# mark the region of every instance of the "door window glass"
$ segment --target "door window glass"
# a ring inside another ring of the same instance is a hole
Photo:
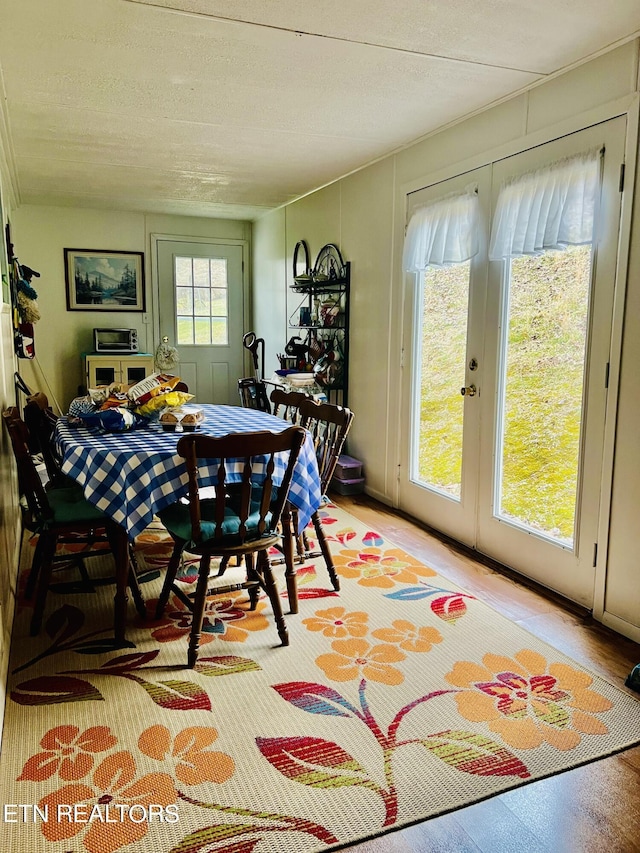
[[[229,322],[227,264],[227,258],[211,258],[175,256],[174,269],[176,316],[176,340],[178,345],[228,346],[229,341],[228,320]]]
[[[511,259],[507,266],[508,285],[507,289],[501,379],[501,394],[497,488],[497,516],[573,547],[577,503],[588,312],[591,275],[591,245],[570,246],[564,251],[546,251],[539,255],[527,255]]]
[[[413,478],[416,482],[459,500],[461,496],[464,400],[459,391],[465,383],[465,368],[470,270],[470,260],[444,267],[430,267],[424,271],[420,296],[417,365],[417,384],[414,409],[415,425],[414,431]]]

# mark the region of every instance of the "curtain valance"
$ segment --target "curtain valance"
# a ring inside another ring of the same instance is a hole
[[[490,259],[494,260],[527,254],[536,254],[548,249],[557,249],[592,242],[594,219],[599,181],[600,151],[593,151],[586,154],[560,161],[550,166],[518,177],[507,183],[500,191],[494,216],[489,252]]]
[[[468,260],[478,252],[479,203],[475,188],[468,188],[465,192],[448,196],[416,209],[411,216],[406,232],[403,256],[403,269],[412,272],[423,270],[431,266],[442,266]]]

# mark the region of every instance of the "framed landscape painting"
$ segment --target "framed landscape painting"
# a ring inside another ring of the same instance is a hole
[[[67,310],[84,310],[128,312],[145,311],[144,262],[144,252],[122,252],[99,250],[64,249],[67,298]]]

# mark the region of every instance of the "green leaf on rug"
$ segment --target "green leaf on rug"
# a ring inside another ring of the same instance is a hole
[[[250,853],[261,838],[246,839],[246,843],[236,841],[230,849],[228,845],[212,847],[210,845],[241,835],[245,835],[251,832],[254,833],[262,828],[253,825],[223,824],[215,824],[200,829],[184,837],[178,845],[171,848],[170,853],[197,853],[206,846],[211,852],[221,853],[232,850],[236,853]]]
[[[238,656],[220,656],[199,658],[194,669],[200,674],[208,677],[221,676],[243,672],[262,671],[260,665],[254,660]]]
[[[121,641],[119,642],[112,638],[105,638],[89,641],[81,645],[73,646],[73,651],[78,654],[89,655],[105,654],[121,648],[136,648],[135,644],[129,641]]]
[[[502,745],[483,736],[472,732],[448,730],[432,735],[421,741],[422,745],[437,757],[455,769],[474,775],[485,776],[517,776],[524,779],[531,777],[528,769],[520,759]]]
[[[82,701],[103,700],[101,693],[90,683],[80,679],[62,676],[42,676],[20,683],[11,694],[12,700],[18,704],[32,706]]]
[[[193,682],[176,680],[153,683],[137,677],[132,678],[142,686],[151,698],[158,706],[171,710],[191,711],[198,710],[211,710],[210,700],[206,692]]]

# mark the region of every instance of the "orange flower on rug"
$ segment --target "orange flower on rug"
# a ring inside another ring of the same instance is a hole
[[[48,778],[57,773],[62,781],[76,780],[74,784],[66,784],[41,798],[37,805],[40,814],[45,816],[40,825],[43,836],[50,842],[65,840],[83,833],[83,846],[91,853],[111,853],[144,837],[148,831],[150,812],[154,809],[163,809],[176,802],[177,796],[173,780],[167,773],[153,773],[136,778],[136,761],[129,751],[121,750],[104,757],[89,779],[93,764],[92,757],[82,767],[76,762],[72,776],[64,760],[48,774]],[[83,737],[85,745],[93,745],[96,751],[104,751],[117,744],[117,739],[102,726],[100,732],[84,732]],[[18,779],[41,781],[40,755],[29,758]],[[57,743],[60,737],[71,736],[71,731],[52,730],[43,737],[42,743]],[[108,820],[110,812],[113,820]]]
[[[540,746],[544,741],[560,750],[571,750],[579,744],[582,734],[603,735],[608,733],[608,728],[595,714],[610,710],[613,704],[598,692],[589,689],[594,680],[585,673],[563,663],[549,663],[542,655],[526,649],[516,653],[512,659],[493,654],[483,656],[483,666],[466,661],[456,663],[452,671],[444,677],[451,683],[466,689],[455,697],[461,715],[472,722],[484,721],[512,747],[530,749]]]
[[[357,583],[363,586],[369,586],[388,589],[400,584],[416,584],[421,577],[433,577],[437,574],[432,570],[420,564],[400,549],[387,549],[383,550],[379,547],[371,546],[361,550],[345,550],[339,553],[334,559],[337,571],[342,577],[350,579],[357,579]]]

